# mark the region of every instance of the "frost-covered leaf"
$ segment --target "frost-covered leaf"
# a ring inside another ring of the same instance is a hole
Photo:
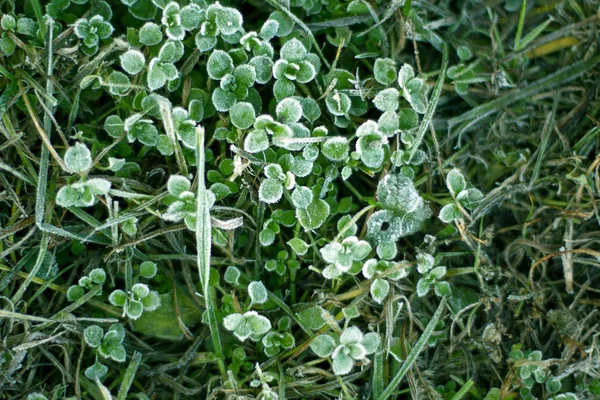
[[[206,65],[208,74],[212,79],[219,80],[223,78],[227,74],[233,73],[234,66],[233,61],[230,55],[224,51],[220,50],[215,50],[210,55]]]
[[[279,102],[276,107],[276,113],[279,121],[283,123],[288,124],[294,123],[299,121],[302,116],[302,106],[300,102],[294,98],[286,98]]]
[[[102,342],[103,336],[104,338],[104,333],[103,329],[99,326],[95,325],[92,325],[86,328],[85,328],[83,332],[85,341],[90,346],[94,348],[99,347]]]
[[[414,70],[411,65],[407,64],[404,64],[400,69],[398,73],[398,83],[401,88],[403,88],[407,85],[409,81],[413,79],[415,75]]]
[[[344,375],[349,373],[352,369],[355,362],[353,358],[348,355],[344,352],[339,352],[333,360],[332,366],[333,370],[336,375]]]
[[[328,203],[321,199],[313,199],[306,209],[296,209],[296,215],[300,223],[305,230],[313,230],[319,228],[326,220],[330,213],[330,208]]]
[[[457,196],[457,200],[461,203],[462,206],[470,210],[474,209],[481,201],[483,198],[482,192],[477,189],[473,188],[469,188],[460,192]]]
[[[108,367],[100,362],[96,361],[96,363],[89,367],[85,369],[85,376],[89,379],[93,381],[102,379],[107,373],[108,371]]]
[[[160,43],[163,39],[163,35],[162,30],[160,26],[152,22],[146,22],[140,29],[139,36],[140,42],[148,46],[153,46]]]
[[[440,211],[438,216],[441,221],[445,223],[451,223],[464,217],[458,208],[454,203],[449,203],[444,206]]]
[[[382,207],[403,214],[415,211],[423,206],[423,201],[416,189],[411,179],[401,174],[387,174],[379,183],[377,189],[377,198]]]
[[[323,142],[321,149],[323,155],[332,161],[342,161],[348,158],[349,152],[349,143],[346,137],[332,137]]]
[[[261,281],[252,281],[248,286],[248,293],[251,299],[252,304],[262,304],[266,302],[268,298],[267,290],[264,285]]]
[[[311,190],[307,187],[302,186],[298,186],[292,194],[292,200],[294,207],[298,208],[303,209],[307,208],[310,203],[312,202],[313,198],[313,194]]]
[[[390,59],[386,59],[378,58],[374,64],[374,76],[377,82],[383,85],[389,85],[393,83],[396,79],[396,66],[394,61]]]
[[[123,307],[125,304],[127,300],[127,294],[122,290],[118,289],[116,290],[115,290],[110,294],[108,299],[111,304],[115,306]]]
[[[224,274],[224,280],[228,283],[235,285],[239,284],[239,280],[241,276],[241,272],[240,271],[237,267],[233,266],[228,266]]]
[[[247,129],[252,126],[256,118],[255,110],[251,104],[246,102],[241,102],[236,104],[229,110],[231,121],[233,125],[240,129]]]
[[[266,179],[260,184],[258,195],[260,200],[268,204],[276,203],[281,199],[283,192],[283,186],[279,180],[273,179]]]
[[[265,150],[269,148],[269,141],[267,133],[263,130],[253,130],[248,133],[244,141],[244,148],[247,152],[252,153],[257,153]]]
[[[91,153],[87,147],[82,143],[77,142],[74,146],[69,147],[66,152],[64,157],[64,161],[68,172],[72,173],[76,173],[83,172],[89,169],[92,164],[92,160]]]
[[[107,180],[102,178],[94,178],[86,181],[85,184],[91,191],[95,195],[106,195],[109,191],[111,187],[111,183]]]
[[[394,88],[389,88],[379,92],[374,98],[373,102],[376,108],[383,112],[390,111],[394,111],[398,109],[399,103],[399,99],[400,93]]]
[[[381,304],[386,297],[389,291],[390,285],[386,280],[377,278],[373,281],[371,285],[370,292],[372,297],[376,302]]]
[[[167,188],[170,194],[179,197],[183,193],[189,191],[191,187],[191,182],[186,177],[179,175],[172,175],[169,179],[167,184]]]
[[[291,238],[287,243],[297,255],[302,256],[306,254],[308,250],[309,247],[307,243],[303,240],[299,238]]]
[[[117,71],[113,71],[109,76],[108,81],[108,85],[110,93],[117,95],[121,95],[125,93],[130,89],[131,83],[129,77],[121,72]]]
[[[361,343],[365,349],[367,354],[371,354],[375,352],[379,346],[380,340],[380,335],[374,332],[371,332],[364,335],[363,339]]]
[[[322,357],[326,357],[330,356],[335,348],[336,344],[334,339],[330,335],[322,334],[313,339],[310,345],[311,349],[317,356]]]
[[[145,64],[145,58],[142,52],[135,50],[129,50],[120,56],[120,60],[121,66],[128,74],[132,75],[136,75],[141,72]]]
[[[456,195],[463,191],[466,187],[466,181],[463,175],[460,171],[456,169],[452,169],[446,176],[446,183],[448,188],[452,194]]]
[[[351,101],[347,94],[334,90],[326,97],[326,104],[327,108],[332,115],[337,116],[343,116],[347,114],[350,110],[351,105]]]

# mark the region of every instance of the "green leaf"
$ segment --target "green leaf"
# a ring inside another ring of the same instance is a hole
[[[328,139],[323,143],[321,148],[322,154],[330,160],[335,162],[340,161],[347,160],[349,153],[349,143],[346,137],[333,137]]]
[[[389,85],[393,83],[396,79],[396,66],[394,61],[390,59],[386,59],[378,58],[374,64],[374,76],[376,81],[383,85]]]
[[[325,309],[319,306],[313,306],[297,313],[298,318],[308,329],[315,330],[321,329],[326,323],[325,319],[321,316]]]
[[[269,141],[267,133],[263,130],[253,130],[248,133],[244,141],[244,148],[247,152],[252,153],[257,153],[265,150],[269,148]]]
[[[317,102],[313,98],[309,97],[304,97],[306,98],[301,99],[301,103],[303,115],[303,117],[311,123],[314,123],[321,115],[321,111],[319,106]]]
[[[447,174],[446,179],[446,183],[448,188],[452,194],[456,195],[463,191],[466,187],[466,181],[462,173],[458,169],[453,169]]]
[[[264,202],[268,204],[276,203],[281,199],[283,192],[283,185],[278,180],[272,179],[265,179],[261,184],[258,191],[259,200]]]
[[[268,298],[267,290],[264,285],[261,281],[252,281],[248,286],[248,292],[251,299],[251,304],[262,304],[266,302]]]
[[[85,342],[90,346],[94,348],[99,347],[102,342],[104,336],[104,332],[102,328],[96,325],[92,325],[88,327],[83,331]]]
[[[83,172],[89,169],[92,165],[92,160],[91,153],[87,147],[82,143],[77,142],[74,146],[68,148],[65,154],[64,159],[65,164],[68,172],[73,173],[78,173]]]
[[[276,113],[279,121],[285,124],[289,124],[294,123],[299,121],[302,116],[302,106],[300,102],[294,98],[285,98],[278,103],[276,107]]]
[[[372,282],[370,290],[371,296],[376,302],[381,304],[386,297],[389,291],[390,285],[386,280],[382,279],[376,279]]]
[[[458,208],[454,203],[449,203],[444,206],[440,211],[438,216],[441,221],[445,223],[451,223],[464,217]]]
[[[141,72],[145,64],[145,57],[141,51],[135,50],[129,50],[120,56],[120,60],[121,66],[128,74],[132,75],[136,75]]]
[[[247,129],[252,126],[256,118],[255,111],[253,107],[250,103],[245,102],[241,102],[236,104],[229,110],[231,121],[233,125],[240,129]]]
[[[324,334],[320,335],[313,339],[310,345],[311,350],[319,357],[326,357],[330,356],[335,348],[336,344],[334,339],[328,335]]]
[[[291,238],[287,243],[297,255],[302,256],[306,254],[308,250],[309,246],[306,242],[299,238]]]
[[[153,46],[160,43],[163,39],[163,35],[162,30],[160,26],[152,22],[146,22],[140,29],[139,35],[140,41],[144,44],[148,46]]]
[[[126,293],[122,290],[119,289],[115,290],[110,294],[108,299],[111,304],[115,306],[122,307],[124,306],[127,300],[127,296]]]
[[[75,285],[71,285],[67,291],[67,297],[68,301],[72,301],[71,302],[79,300],[85,294],[84,290],[81,286]]]
[[[180,341],[184,336],[179,320],[185,326],[190,328],[201,322],[201,313],[193,302],[189,299],[187,294],[176,289],[176,296],[172,291],[159,295],[160,305],[157,309],[153,311],[145,310],[141,316],[136,320],[131,322],[133,329],[141,334],[172,341]],[[175,297],[177,300],[177,306],[175,303]]]
[[[292,202],[296,208],[301,209],[306,209],[313,200],[313,193],[308,187],[298,186],[292,194]]]
[[[313,230],[319,228],[326,220],[330,213],[330,208],[328,203],[321,199],[313,199],[313,202],[310,203],[306,209],[296,209],[296,215],[300,223],[305,230]]]
[[[278,22],[278,28],[276,36],[281,37],[285,37],[289,35],[292,31],[294,26],[294,23],[292,19],[282,11],[275,11],[270,15],[269,19]]]
[[[100,362],[96,361],[93,365],[85,369],[85,376],[89,379],[95,381],[96,379],[100,380],[101,379],[106,375],[108,371],[108,367]]]
[[[121,95],[127,92],[131,88],[131,83],[129,77],[121,72],[117,71],[113,71],[110,75],[108,79],[108,84],[110,93],[117,95]]]
[[[233,72],[234,68],[233,60],[229,54],[224,51],[220,50],[215,50],[210,55],[206,65],[207,67],[207,72],[211,79],[218,80],[222,79],[224,76]]]
[[[351,101],[349,97],[344,93],[342,93],[337,90],[333,90],[326,98],[326,105],[328,110],[332,115],[337,116],[342,116],[346,115],[349,111],[351,106]]]

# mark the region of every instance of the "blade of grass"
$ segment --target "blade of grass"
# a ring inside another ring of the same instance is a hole
[[[457,117],[452,118],[448,120],[448,125],[451,130],[455,125],[461,124],[458,128],[450,134],[447,140],[451,140],[455,137],[461,135],[479,121],[493,113],[513,103],[531,96],[541,91],[564,83],[574,79],[595,66],[600,62],[600,56],[595,56],[568,66],[560,70],[555,73],[545,77],[524,88],[510,92],[499,98],[483,104]]]
[[[474,382],[473,380],[469,379],[461,388],[451,399],[452,400],[459,400],[463,398],[468,392],[471,388],[473,386]]]
[[[136,351],[133,356],[126,370],[117,395],[116,400],[125,400],[135,377],[138,368],[141,362],[141,358],[142,354]]]
[[[373,398],[378,399],[382,395],[384,388],[384,362],[383,351],[380,349],[375,352],[373,367],[372,390]]]
[[[442,52],[442,64],[439,76],[434,87],[433,92],[417,134],[415,142],[410,153],[409,162],[417,151],[426,131],[429,127],[441,93],[446,74],[446,71],[448,63],[448,47],[446,43],[443,43]]]
[[[519,51],[525,47],[541,34],[546,27],[553,21],[550,20],[546,20],[546,21],[542,23],[535,28],[525,36],[521,42],[519,43],[519,47],[514,50]]]
[[[520,12],[519,19],[515,36],[514,45],[515,50],[518,51],[520,48],[520,42],[523,28],[526,11],[526,7],[527,3],[526,0],[522,0],[521,8]]]
[[[224,383],[227,379],[227,375],[219,332],[219,328],[212,302],[212,293],[209,284],[210,267],[211,245],[211,225],[210,214],[205,178],[205,132],[203,127],[196,127],[196,133],[197,137],[196,152],[197,176],[197,197],[196,230],[197,264],[205,302],[208,317],[211,336],[217,359],[217,363]]]
[[[421,351],[425,346],[429,338],[433,332],[437,323],[438,323],[445,308],[447,298],[443,297],[437,309],[419,339],[415,344],[413,348],[397,373],[383,392],[376,400],[385,400],[391,396],[393,391],[397,388],[408,371],[416,361]]]
[[[41,230],[41,225],[44,224],[44,214],[46,197],[47,177],[49,165],[49,149],[53,150],[50,141],[52,125],[51,119],[45,114],[43,123],[47,141],[46,146],[42,145],[41,150],[40,165],[38,183],[36,190],[35,219],[37,225]],[[29,285],[36,276],[42,265],[46,257],[50,236],[48,232],[42,231],[38,256],[34,265],[28,276],[11,299],[14,303],[18,303],[27,289]],[[53,90],[52,76],[53,74],[53,61],[52,36],[54,25],[54,21],[48,18],[46,26],[48,33],[46,40],[47,68],[46,93],[52,94]],[[36,126],[41,131],[39,124],[27,97],[25,93],[23,98],[27,107]],[[24,95],[22,83],[18,80],[18,84],[21,91]],[[36,3],[39,9],[39,3],[34,1],[35,5]],[[49,220],[52,215],[48,215]]]

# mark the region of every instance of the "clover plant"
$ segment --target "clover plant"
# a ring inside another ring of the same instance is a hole
[[[355,326],[351,326],[342,331],[337,340],[330,335],[324,334],[317,337],[311,342],[311,349],[318,357],[327,357],[331,356],[333,370],[336,375],[344,375],[350,373],[357,361],[363,361],[367,355],[374,353],[377,349],[379,345],[380,339],[378,334],[373,332],[364,335],[359,328]]]
[[[483,198],[483,194],[478,189],[472,188],[467,188],[467,183],[462,173],[456,169],[452,169],[448,174],[446,178],[446,184],[449,191],[456,199],[462,208],[472,211],[480,203]],[[439,211],[439,219],[446,223],[450,223],[463,218],[463,214],[456,203],[448,203]]]
[[[97,52],[99,47],[100,41],[110,38],[114,30],[111,24],[107,21],[105,21],[103,16],[99,15],[95,15],[89,19],[85,18],[80,19],[75,23],[74,32],[76,36],[82,40],[82,44],[81,49],[84,54],[91,56]]]

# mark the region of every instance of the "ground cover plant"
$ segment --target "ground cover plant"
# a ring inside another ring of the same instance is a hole
[[[455,399],[600,399],[600,270],[600,135],[599,2],[595,0],[370,0],[0,0],[0,399]]]

